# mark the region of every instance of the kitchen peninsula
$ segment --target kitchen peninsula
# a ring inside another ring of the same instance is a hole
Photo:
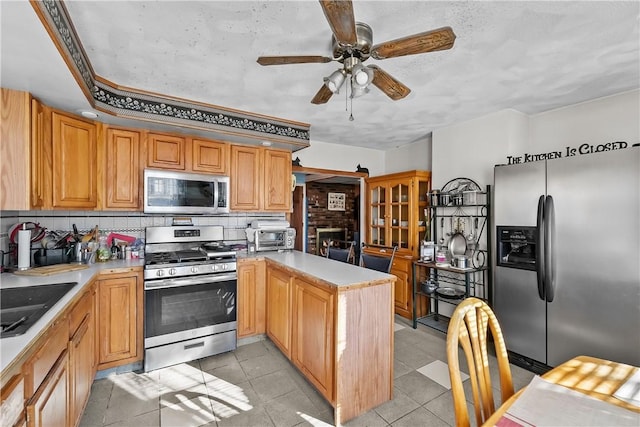
[[[266,310],[266,334],[334,408],[335,424],[341,424],[391,399],[393,391],[393,296],[394,276],[295,251],[261,253],[249,258],[239,254],[239,263],[259,261],[266,265]],[[102,347],[101,328],[82,328],[88,319],[99,319],[99,314],[84,315],[83,294],[90,295],[96,279],[121,274],[120,270],[141,270],[141,264],[133,265],[124,261],[114,261],[109,263],[92,265],[90,269],[43,278],[35,278],[3,274],[2,287],[30,286],[56,282],[77,281],[78,285],[55,306],[22,337],[2,339],[2,383],[3,407],[6,402],[5,395],[15,396],[13,411],[19,417],[24,416],[24,410],[32,414],[44,413],[47,402],[58,407],[53,412],[68,414],[61,419],[78,420],[87,398],[77,392],[61,400],[42,399],[66,388],[66,371],[75,369],[75,360],[82,360],[84,347],[75,345],[74,337],[80,332],[98,342],[98,348]],[[72,333],[69,350],[60,349],[57,361],[40,354],[40,343],[53,343],[56,337]],[[47,361],[49,375],[34,382],[41,360]],[[89,372],[95,367],[100,354],[89,354]],[[74,378],[70,376],[72,384],[83,384]],[[104,300],[95,300],[98,308]],[[140,359],[140,349],[133,358]],[[142,282],[134,286],[141,291]],[[143,318],[138,311],[135,319]],[[142,310],[141,303],[136,310]]]
[[[266,334],[282,352],[316,388],[334,408],[334,421],[339,425],[391,399],[393,392],[393,356],[394,306],[393,293],[395,276],[296,251],[280,252],[265,252],[266,270]],[[260,254],[252,260],[261,259]]]

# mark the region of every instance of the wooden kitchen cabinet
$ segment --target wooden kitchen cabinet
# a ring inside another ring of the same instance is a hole
[[[199,139],[191,139],[191,149],[192,157],[191,168],[194,172],[203,173],[221,174],[223,175],[228,173],[229,153],[229,144],[219,141]]]
[[[31,209],[43,208],[51,206],[51,190],[52,186],[50,168],[47,159],[52,158],[50,139],[50,131],[51,125],[50,112],[45,106],[35,99],[31,99],[31,124],[30,163]]]
[[[13,426],[21,426],[26,425],[25,400],[24,379],[22,374],[18,373],[11,378],[2,388],[1,394],[0,417],[2,421],[2,425]]]
[[[72,426],[78,425],[89,396],[96,371],[95,342],[95,286],[91,285],[69,314],[69,327],[70,339],[68,348],[69,356],[69,421]]]
[[[420,242],[428,231],[424,212],[427,207],[427,194],[430,190],[431,174],[427,171],[409,171],[382,176],[366,178],[366,231],[365,242],[371,245],[398,246],[391,272],[398,277],[395,286],[395,305],[396,313],[408,319],[413,319],[413,293],[411,275],[411,262],[419,257]],[[420,301],[416,301],[419,315],[425,315],[427,309],[426,298],[419,294]],[[375,254],[376,249],[366,249]]]
[[[362,283],[341,286],[335,285],[307,271],[298,271],[294,264],[304,265],[303,256],[314,256],[302,253],[295,262],[286,261],[286,266],[267,258],[267,335],[334,408],[334,419],[338,426],[391,399],[393,392],[393,284],[395,279],[390,276],[388,282]],[[285,322],[284,316],[290,316],[290,323]],[[282,344],[288,338],[289,345]]]
[[[102,133],[101,164],[104,168],[101,203],[102,208],[106,210],[114,209],[141,210],[141,204],[142,172],[143,168],[140,159],[142,136],[140,131],[110,127],[106,127]]]
[[[146,163],[148,167],[164,169],[179,170],[184,171],[186,166],[186,158],[187,138],[175,135],[152,133],[148,133],[147,138],[147,161]]]
[[[97,283],[97,293],[98,307],[97,311],[98,369],[105,369],[130,363],[141,360],[143,355],[143,339],[142,332],[143,310],[143,284],[141,271],[105,275],[101,274]]]
[[[268,336],[279,348],[287,358],[291,359],[291,342],[292,300],[292,286],[290,274],[283,270],[271,267],[267,271],[266,319],[266,331]]]
[[[266,316],[265,312],[266,308],[266,264],[264,260],[244,259],[239,259],[237,265],[237,334],[238,338],[248,337],[259,334],[264,334],[266,330]]]
[[[52,179],[53,185],[52,208],[85,209],[95,209],[97,205],[97,149],[96,126],[93,122],[74,117],[54,110],[52,116]]]
[[[263,210],[270,211],[287,212],[291,210],[292,196],[291,180],[292,170],[291,155],[290,151],[280,150],[264,149],[264,166],[263,171],[264,175],[263,182]]]
[[[39,127],[32,128],[32,108],[34,107],[42,109],[41,105],[31,98],[30,93],[1,88],[0,99],[0,155],[2,166],[0,170],[0,180],[2,191],[0,191],[0,210],[29,210],[33,207],[40,207],[44,191],[40,186],[44,183],[43,179],[35,180],[31,168],[32,157],[41,152],[35,152],[32,144],[40,138],[42,134]],[[42,173],[42,168],[34,169],[33,173]],[[36,115],[39,124],[43,123],[41,116]],[[39,133],[34,134],[34,130]]]
[[[231,202],[230,206],[231,210],[244,211],[263,211],[286,212],[291,210],[291,152],[284,150],[266,149],[262,147],[253,147],[238,145],[231,145],[231,165],[230,174]]]
[[[69,388],[68,379],[68,357],[67,350],[64,350],[49,373],[42,385],[29,401],[26,406],[27,416],[27,425],[30,427],[57,427],[70,425],[69,421],[68,404],[68,392]]]
[[[296,276],[293,280],[294,295],[293,310],[292,352],[291,357],[293,362],[324,396],[328,401],[333,402],[334,345],[335,309],[335,288],[323,287],[313,284]]]

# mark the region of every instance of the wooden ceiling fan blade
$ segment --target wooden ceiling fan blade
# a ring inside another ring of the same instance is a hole
[[[334,36],[339,43],[346,45],[355,45],[357,41],[356,29],[352,2],[345,0],[320,0],[321,6]]]
[[[374,75],[372,83],[394,101],[399,100],[407,96],[411,91],[409,88],[375,65],[369,65],[368,67],[374,71]]]
[[[326,103],[330,99],[333,94],[327,87],[323,84],[319,91],[318,91],[314,97],[311,102],[313,104],[322,104]]]
[[[262,56],[257,59],[258,64],[265,66],[274,65],[299,64],[304,63],[327,63],[332,61],[332,58],[327,57],[323,56]]]
[[[437,29],[417,34],[398,39],[375,45],[371,52],[371,56],[376,59],[384,59],[402,56],[418,54],[449,49],[453,47],[456,36],[450,26]]]

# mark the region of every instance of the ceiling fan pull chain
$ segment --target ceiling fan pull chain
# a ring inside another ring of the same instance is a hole
[[[353,96],[351,96],[350,99],[350,110],[351,108],[350,114],[349,121],[354,121],[354,118],[352,113],[353,109]],[[352,87],[351,90],[352,91],[353,91]]]

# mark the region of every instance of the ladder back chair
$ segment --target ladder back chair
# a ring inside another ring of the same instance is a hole
[[[360,266],[363,267],[387,273],[390,273],[394,258],[398,247],[394,246],[368,245],[363,242],[360,257]],[[391,256],[381,255],[376,255],[366,252],[367,248],[371,248],[389,255]]]
[[[449,322],[446,346],[448,365],[453,397],[456,426],[463,427],[471,426],[460,372],[459,359],[459,346],[463,349],[468,365],[476,422],[479,427],[495,412],[495,405],[490,374],[490,364],[487,349],[487,337],[490,332],[494,342],[500,382],[501,400],[500,404],[510,398],[514,393],[511,372],[506,347],[498,321],[490,307],[483,301],[477,298],[471,297],[461,302],[456,308]]]
[[[326,256],[327,258],[347,263],[354,263],[354,242],[350,241],[336,240],[330,240],[327,247]]]

